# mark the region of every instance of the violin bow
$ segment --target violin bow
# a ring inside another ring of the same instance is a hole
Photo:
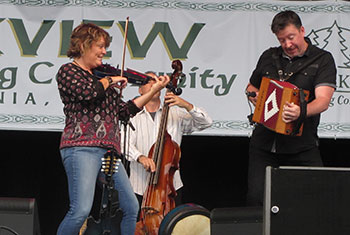
[[[124,36],[123,51],[122,55],[121,70],[120,76],[123,76],[124,71],[125,55],[126,49],[127,39],[128,27],[129,19],[129,15],[126,19],[124,32]]]
[[[120,76],[122,76],[123,78],[124,72],[125,54],[126,50],[127,38],[129,19],[129,15],[126,19],[124,33],[124,39],[122,56],[121,69]],[[129,119],[128,119],[126,123],[124,123],[125,127],[124,132],[124,140],[123,153],[125,157],[126,155],[126,138],[127,134],[126,132],[127,128],[126,128],[128,123],[133,130],[134,130],[134,128],[131,123]],[[126,160],[126,158],[124,158],[123,161],[123,163],[126,168],[126,169],[130,166],[127,164],[129,164]],[[120,94],[122,98],[122,89],[120,89]]]

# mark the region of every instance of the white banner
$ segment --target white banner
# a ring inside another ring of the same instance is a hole
[[[71,30],[83,21],[91,21],[104,27],[114,38],[104,62],[117,66],[121,62],[125,20],[129,16],[128,46],[125,67],[144,72],[150,70],[160,73],[172,73],[171,61],[178,58],[182,61],[186,77],[180,85],[183,89],[182,97],[196,105],[205,108],[214,121],[214,125],[210,129],[196,134],[213,135],[228,135],[247,136],[253,131],[246,118],[250,111],[244,91],[253,70],[261,53],[270,46],[278,46],[278,42],[269,29],[273,16],[280,11],[290,9],[298,13],[312,42],[318,46],[332,52],[337,64],[337,90],[333,97],[330,107],[322,116],[319,131],[321,137],[350,138],[350,77],[350,2],[290,2],[282,1],[248,2],[234,1],[224,3],[199,1],[107,1],[103,0],[91,1],[56,0],[44,1],[37,0],[25,1],[16,1],[2,0],[0,4],[0,129],[55,130],[62,130],[64,123],[64,117],[55,79],[56,73],[61,65],[70,60],[65,56]],[[126,100],[137,95],[137,88],[130,86],[124,92]]]

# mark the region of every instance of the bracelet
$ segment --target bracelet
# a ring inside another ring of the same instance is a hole
[[[109,87],[113,82],[113,81],[112,77],[108,76],[104,77],[106,78],[109,84]]]

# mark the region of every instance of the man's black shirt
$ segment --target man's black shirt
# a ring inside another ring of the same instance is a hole
[[[278,80],[279,76],[277,70],[276,62],[272,55],[277,53],[280,64],[285,74],[296,71],[310,60],[322,53],[314,62],[302,69],[287,80],[298,87],[310,92],[308,103],[315,99],[315,88],[319,86],[328,86],[336,88],[336,69],[334,59],[330,53],[317,47],[312,45],[309,39],[305,38],[308,44],[308,48],[302,56],[289,59],[283,52],[282,47],[268,49],[260,57],[255,70],[250,78],[250,83],[259,89],[262,77],[266,77]],[[320,114],[305,118],[302,136],[289,136],[276,133],[259,124],[256,126],[251,139],[251,147],[262,149],[269,151],[272,150],[273,144],[275,142],[276,153],[297,153],[314,147],[318,145],[317,129],[320,119]]]

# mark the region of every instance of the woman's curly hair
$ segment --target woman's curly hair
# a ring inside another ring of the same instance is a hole
[[[111,40],[109,34],[105,30],[98,26],[92,23],[82,23],[74,29],[71,35],[70,40],[70,44],[69,48],[67,52],[67,56],[70,58],[79,58],[83,55],[84,51],[88,50],[91,46],[93,42],[97,42],[100,38],[103,38],[105,42],[105,47],[108,48]]]

